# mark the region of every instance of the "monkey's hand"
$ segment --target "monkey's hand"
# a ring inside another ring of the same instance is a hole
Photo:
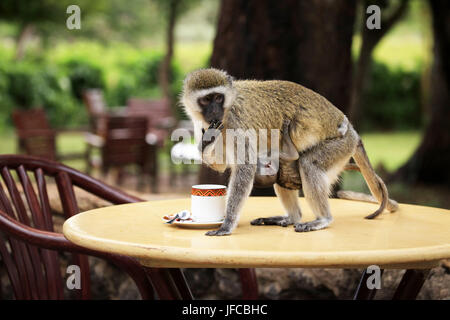
[[[205,233],[205,235],[210,236],[220,236],[229,235],[231,234],[231,230],[228,228],[222,228],[222,227],[216,230],[212,230]]]
[[[202,140],[200,145],[199,145],[201,153],[207,146],[214,142],[216,138],[221,132],[221,131],[224,127],[221,121],[213,121],[210,125],[208,129],[206,131],[202,127]],[[205,132],[207,135],[207,137],[205,137]],[[206,138],[210,138],[209,140]]]

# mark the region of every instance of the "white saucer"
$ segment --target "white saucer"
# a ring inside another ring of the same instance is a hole
[[[184,228],[199,229],[203,229],[214,228],[220,226],[223,222],[223,220],[216,222],[195,222],[191,220],[183,220],[179,221],[176,221],[172,223],[178,227]]]
[[[214,228],[220,226],[223,222],[223,220],[219,221],[211,222],[197,222],[190,220],[181,220],[179,221],[175,221],[171,224],[178,226],[176,227],[195,229],[203,229]],[[162,222],[166,223],[167,221],[166,219],[162,218]]]

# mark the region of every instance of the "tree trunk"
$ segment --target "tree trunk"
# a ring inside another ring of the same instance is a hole
[[[380,41],[397,22],[399,21],[406,11],[408,2],[407,0],[403,0],[393,13],[388,17],[384,17],[381,22],[381,29],[375,29],[371,30],[366,27],[366,8],[372,4],[378,4],[382,9],[380,10],[385,10],[386,2],[382,1],[375,2],[372,0],[366,0],[362,6],[363,14],[361,36],[361,47],[356,67],[355,75],[353,79],[351,94],[350,106],[348,112],[348,116],[354,126],[358,127],[360,116],[361,118],[361,98],[370,75],[373,50]]]
[[[356,1],[296,0],[273,1],[269,0],[222,0],[218,26],[211,61],[213,67],[224,69],[234,77],[266,80],[277,79],[293,81],[301,84],[321,94],[345,112],[349,106],[351,81],[351,48],[356,5]]]
[[[438,184],[450,186],[450,172],[449,168],[450,160],[450,59],[450,1],[432,0],[430,2],[433,20],[434,44],[434,61],[432,73],[432,84],[430,101],[431,119],[423,138],[421,144],[408,162],[396,172],[393,178],[397,180],[401,180],[410,183],[419,183]]]
[[[211,61],[212,66],[224,69],[237,78],[272,79],[290,80],[302,84],[323,95],[342,110],[346,110],[349,103],[349,85],[351,78],[351,48],[356,5],[355,1],[295,0],[275,1],[267,0],[263,1],[257,0],[223,0],[217,33],[214,43],[214,48]]]
[[[25,46],[28,39],[32,33],[34,28],[33,29],[33,25],[28,23],[23,23],[19,28],[19,33],[17,38],[16,45],[15,60],[17,61],[22,60],[23,57],[25,53]]]
[[[174,49],[174,33],[176,21],[177,14],[177,10],[179,5],[180,0],[169,0],[170,2],[168,6],[168,21],[166,39],[166,53],[159,70],[159,83],[162,91],[163,97],[172,102],[172,96],[170,88],[170,83],[171,81],[170,76],[170,71],[171,65]]]

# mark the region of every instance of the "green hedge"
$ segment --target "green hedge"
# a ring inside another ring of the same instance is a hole
[[[8,61],[0,64],[0,127],[11,127],[11,111],[15,108],[27,109],[42,106],[46,110],[53,127],[74,127],[88,124],[86,111],[82,101],[82,91],[88,88],[100,88],[104,90],[106,102],[109,106],[124,105],[129,97],[158,97],[160,93],[158,87],[158,71],[163,55],[158,52],[150,55],[146,54],[134,61],[130,61],[113,66],[104,65],[85,57],[68,57],[57,62],[53,62],[42,59],[30,59],[19,62]],[[175,95],[179,92],[182,74],[176,62],[172,64],[171,73],[173,81],[172,89]],[[110,67],[117,69],[120,76],[117,82],[107,81],[105,75]]]
[[[402,69],[393,69],[384,64],[378,62],[374,62],[372,69],[368,87],[363,94],[361,125],[361,129],[369,131],[376,130],[390,130],[395,129],[399,130],[412,129],[416,129],[422,126],[423,115],[421,109],[421,100],[420,71],[416,70],[412,71],[406,71]]]
[[[11,111],[15,108],[28,109],[41,106],[46,109],[48,115],[50,120],[55,127],[63,127],[80,125],[86,123],[84,110],[74,96],[68,79],[58,67],[25,62],[10,64],[3,64],[0,68],[0,109],[0,120],[6,126],[11,125]]]

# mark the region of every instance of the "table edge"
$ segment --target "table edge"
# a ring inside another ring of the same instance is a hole
[[[120,254],[133,257],[141,261],[147,261],[146,266],[203,266],[236,268],[247,267],[324,267],[337,268],[358,266],[381,265],[393,266],[398,265],[413,265],[417,266],[430,264],[437,265],[441,259],[450,259],[450,244],[417,248],[363,251],[317,252],[306,252],[302,251],[294,252],[288,257],[284,254],[268,251],[256,251],[245,256],[235,254],[235,251],[220,251],[213,249],[199,249],[156,246],[143,246],[111,240],[106,241],[92,236],[82,237],[69,227],[70,221],[63,224],[63,232],[66,238],[77,245],[97,251]],[[170,252],[171,257],[166,256]]]
[[[220,251],[213,249],[182,248],[163,246],[146,246],[118,241],[99,238],[79,233],[69,226],[79,215],[75,215],[64,222],[63,233],[66,238],[77,245],[102,252],[115,253],[133,257],[143,262],[144,265],[152,266],[201,267],[241,268],[246,267],[294,267],[323,268],[362,267],[371,265],[388,266],[392,267],[401,266],[433,266],[438,265],[440,260],[450,259],[450,243],[425,247],[385,250],[325,252],[307,252],[301,251],[295,252],[287,259],[285,254],[281,255],[276,252],[268,251],[256,251],[244,258],[240,255],[232,254],[236,251]],[[446,209],[407,204],[399,205],[415,206],[430,209],[436,209],[450,212]],[[159,200],[140,202],[140,203],[165,202],[171,200]],[[83,214],[100,208],[96,208],[79,214]],[[167,258],[167,252],[171,252],[171,258]],[[188,198],[181,198],[176,200],[185,200]],[[126,206],[131,204],[122,204]]]

